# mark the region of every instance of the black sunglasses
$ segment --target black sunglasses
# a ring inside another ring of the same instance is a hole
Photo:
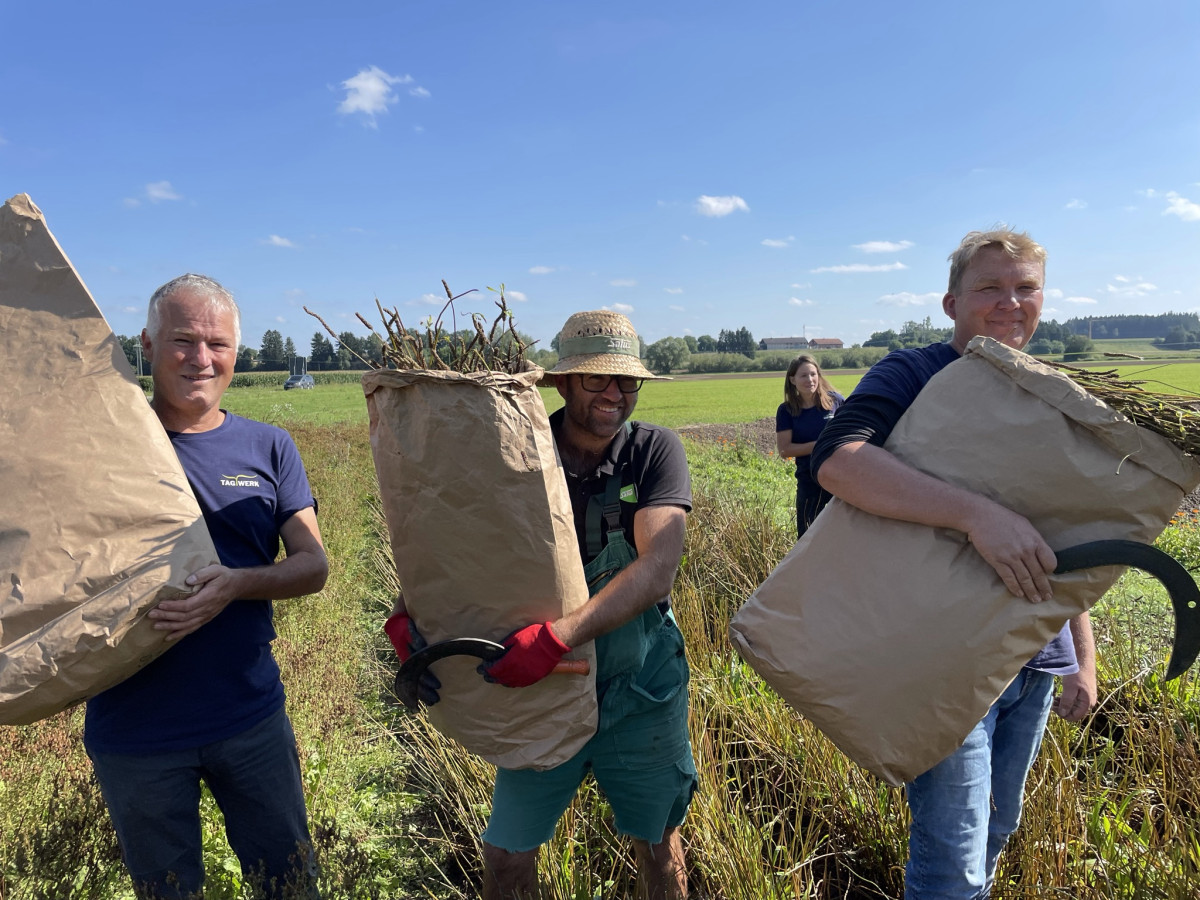
[[[630,394],[637,393],[640,389],[644,380],[633,376],[624,375],[580,374],[581,386],[588,392],[597,393],[604,392],[615,379],[621,393]]]

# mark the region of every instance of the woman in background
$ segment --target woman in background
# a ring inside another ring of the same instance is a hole
[[[834,390],[822,373],[817,360],[812,356],[803,353],[792,361],[787,371],[784,389],[785,402],[779,406],[776,417],[776,432],[778,452],[782,458],[795,458],[797,483],[796,508],[798,539],[803,535],[816,516],[832,497],[810,475],[809,462],[816,439],[825,425],[844,401],[844,397]]]

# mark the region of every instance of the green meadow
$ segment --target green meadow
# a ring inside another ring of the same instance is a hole
[[[466,900],[479,895],[479,834],[488,812],[491,768],[445,739],[397,702],[390,691],[397,663],[381,627],[396,589],[368,443],[365,406],[359,386],[351,382],[286,393],[278,388],[232,388],[226,408],[286,426],[297,440],[321,506],[320,524],[332,564],[329,583],[319,596],[278,603],[276,645],[297,737],[326,898]],[[701,783],[684,829],[692,896],[704,900],[860,900],[901,896],[907,824],[903,795],[858,768],[766,686],[734,653],[725,635],[730,617],[792,547],[794,480],[789,469],[745,442],[686,441],[695,492],[684,557],[673,595],[691,666],[691,732]],[[1080,726],[1053,720],[1028,786],[1025,819],[1002,859],[995,899],[1058,897],[1074,900],[1183,900],[1200,896],[1200,688],[1193,672],[1170,684],[1160,680],[1171,632],[1169,605],[1156,582],[1133,571],[1093,609],[1099,650],[1100,708]],[[131,900],[113,833],[81,745],[82,709],[75,708],[33,725],[0,727],[0,900]],[[611,811],[596,790],[583,790],[541,858],[539,875],[547,900],[633,897],[632,849],[613,829]],[[782,376],[690,379],[646,384],[637,415],[666,425],[745,423],[773,415],[782,395]],[[209,900],[232,900],[248,896],[208,795],[203,805]],[[1190,568],[1200,567],[1200,527],[1183,514],[1158,542]],[[1138,367],[1137,372],[1188,390],[1191,366]],[[834,386],[848,394],[858,375],[834,375]]]
[[[774,414],[783,397],[784,372],[716,377],[706,376],[681,376],[669,381],[647,381],[640,392],[636,417],[673,428],[699,424],[745,424]],[[360,384],[354,380],[324,382],[319,374],[315,389],[283,391],[281,384],[233,389],[226,395],[225,407],[249,418],[279,423],[302,421],[325,425],[367,423],[367,411]],[[1123,377],[1144,381],[1147,390],[1200,396],[1200,365],[1189,363],[1152,363],[1111,366],[1090,364],[1088,368],[1113,369]],[[834,388],[847,397],[861,378],[862,372],[842,373],[835,369],[826,373]],[[562,402],[553,387],[539,389],[547,410],[553,412]],[[351,378],[348,372],[339,377]]]

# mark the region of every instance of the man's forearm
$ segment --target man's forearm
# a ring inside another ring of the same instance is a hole
[[[979,515],[981,506],[992,503],[986,498],[923,473],[897,458],[888,451],[870,444],[845,444],[825,461],[817,474],[820,485],[835,496],[860,509],[878,516],[921,524],[937,528],[951,528],[968,533],[971,515]]]
[[[817,476],[822,487],[844,501],[874,515],[939,528],[950,528],[964,533],[983,559],[996,571],[1012,594],[1037,602],[1053,595],[1048,577],[1056,566],[1055,554],[1027,518],[987,498],[914,469],[884,449],[867,443],[848,443],[839,447],[822,464]]]
[[[552,629],[563,643],[574,647],[613,631],[640,615],[652,605],[669,596],[678,563],[668,564],[652,556],[639,558],[620,572],[599,592],[580,607],[552,624]]]
[[[304,550],[289,555],[271,565],[230,570],[238,584],[237,593],[239,597],[268,600],[283,600],[317,593],[324,587],[328,573],[328,564],[324,552]]]

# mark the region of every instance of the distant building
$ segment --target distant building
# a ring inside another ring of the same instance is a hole
[[[803,350],[807,349],[818,350],[844,349],[844,343],[839,339],[827,338],[782,337],[784,338],[764,338],[759,341],[759,350]]]
[[[803,337],[786,337],[782,338],[765,338],[760,340],[759,345],[759,350],[780,350],[807,349],[812,345],[810,341]]]

